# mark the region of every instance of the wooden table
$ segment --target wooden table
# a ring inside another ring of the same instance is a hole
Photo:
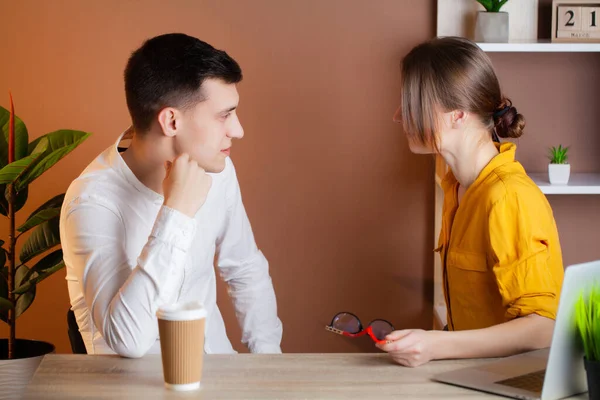
[[[164,388],[160,356],[149,355],[139,359],[127,359],[114,356],[64,355],[50,354],[44,358],[28,388],[25,399],[165,399],[328,399],[335,398],[376,399],[395,398],[400,399],[479,399],[500,397],[431,381],[430,377],[436,373],[485,362],[490,360],[437,361],[414,369],[394,365],[386,354],[305,354],[259,355],[244,354],[232,355],[206,355],[202,389],[194,392],[173,392]]]

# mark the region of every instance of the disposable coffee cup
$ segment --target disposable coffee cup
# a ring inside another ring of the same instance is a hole
[[[200,389],[203,368],[204,340],[206,310],[197,302],[178,304],[162,307],[156,313],[158,320],[163,370],[165,385],[168,389],[179,391],[195,390]]]

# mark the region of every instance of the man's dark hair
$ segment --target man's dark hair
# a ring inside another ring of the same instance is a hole
[[[204,100],[201,88],[202,83],[207,79],[219,79],[229,84],[237,83],[242,80],[242,72],[238,63],[227,54],[196,38],[180,33],[171,33],[151,38],[132,54],[128,61],[124,75],[127,105],[130,113],[135,131],[140,133],[149,130],[153,120],[161,109],[168,107],[187,109]]]

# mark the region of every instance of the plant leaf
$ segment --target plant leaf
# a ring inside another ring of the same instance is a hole
[[[63,256],[63,252],[61,248],[43,257],[35,266],[30,269],[19,286],[14,291],[15,294],[21,294],[28,291],[33,286],[64,267]]]
[[[584,350],[585,356],[589,361],[600,361],[600,286],[597,284],[591,288],[587,298],[582,291],[575,305],[575,317],[579,333]]]
[[[35,297],[36,291],[35,285],[33,285],[28,291],[18,296],[15,306],[15,318],[17,318],[27,310],[32,303]],[[25,279],[29,273],[29,269],[26,265],[22,265],[15,271],[15,286],[21,286]]]
[[[9,310],[12,309],[12,304],[8,299],[1,297],[0,298],[0,312],[4,312]]]
[[[22,176],[27,173],[27,169],[39,159],[41,159],[48,146],[48,140],[38,142],[38,145],[33,150],[31,154],[14,162],[3,167],[0,171],[0,184],[9,184],[14,182]],[[20,188],[16,188],[17,192]]]
[[[43,210],[32,216],[27,220],[24,224],[17,228],[19,232],[23,233],[46,221],[47,221],[60,215],[61,208],[52,208]]]
[[[492,10],[492,0],[476,0],[487,10],[485,11],[491,12]]]
[[[7,251],[2,247],[0,247],[0,269],[2,269],[5,265],[7,258]]]
[[[0,313],[7,311],[7,310],[12,308],[12,304],[11,303],[8,299],[8,286],[6,280],[2,278],[1,280],[0,278],[0,299],[4,300],[4,305],[0,304]],[[5,318],[8,316],[4,314]]]
[[[4,279],[0,279],[0,299],[2,299],[2,305],[0,305],[0,319],[6,323],[8,322],[8,310],[12,308],[12,303],[8,299],[8,287],[6,282]]]
[[[494,12],[499,12],[502,7],[508,0],[491,0],[492,5],[491,6],[491,10],[487,10],[489,11]]]
[[[16,230],[23,233],[32,228],[42,223],[60,215],[60,211],[63,203],[65,194],[64,193],[56,196],[46,202],[32,212],[25,223]]]
[[[28,187],[24,187],[21,191],[17,193],[15,208],[15,212],[17,212],[24,206],[27,201],[28,197]],[[0,214],[7,216],[8,214],[8,203],[5,196],[0,195]],[[6,193],[6,185],[0,185],[0,193]]]
[[[61,208],[64,201],[65,194],[63,193],[58,195],[57,195],[52,198],[44,203],[31,213],[28,219],[32,217],[34,215],[43,210],[51,208]]]
[[[508,0],[500,0],[497,4],[496,11],[499,12],[500,10]]]
[[[12,308],[12,305],[10,301],[8,301],[8,284],[6,279],[0,279],[0,297],[4,302],[4,306],[0,305],[0,319],[8,324],[8,310]],[[8,275],[8,270],[5,275],[4,272],[5,267],[2,271],[2,275],[6,278]]]
[[[21,263],[25,263],[37,256],[43,253],[51,248],[60,244],[59,223],[59,217],[54,218],[44,222],[36,227],[21,249],[20,256]]]
[[[590,315],[591,323],[590,321],[591,329],[590,335],[593,342],[592,359],[596,361],[600,361],[600,295],[600,286],[596,286],[592,291],[590,298]]]
[[[72,151],[91,135],[90,133],[73,130],[59,130],[47,134],[35,140],[29,144],[29,149],[32,153],[39,143],[45,139],[49,141],[48,149],[41,160],[37,161],[22,179],[17,182],[15,186],[17,191],[30,184],[38,177],[53,166],[65,156]]]
[[[35,274],[31,277],[29,281],[18,287],[13,293],[18,294],[30,291],[36,287],[36,285],[63,268],[65,265],[63,261],[60,261],[60,263],[53,266],[53,267],[46,269],[43,273],[39,274]]]
[[[42,258],[39,262],[35,264],[35,266],[31,268],[31,271],[36,272],[40,274],[54,267],[63,262],[63,249],[58,249]]]
[[[29,154],[28,147],[28,142],[29,142],[27,129],[23,121],[19,117],[15,115],[15,160],[19,160]],[[8,163],[8,146],[9,126],[10,112],[6,109],[0,106],[0,127],[4,135],[0,135],[0,167],[5,167]]]

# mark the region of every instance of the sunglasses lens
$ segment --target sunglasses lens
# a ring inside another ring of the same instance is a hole
[[[347,313],[338,313],[334,318],[332,324],[334,328],[350,333],[357,333],[361,331],[361,326],[360,322],[357,317],[351,314]]]
[[[386,336],[393,332],[394,328],[389,322],[382,320],[374,320],[370,325],[373,333],[375,337],[379,340],[384,340]]]

